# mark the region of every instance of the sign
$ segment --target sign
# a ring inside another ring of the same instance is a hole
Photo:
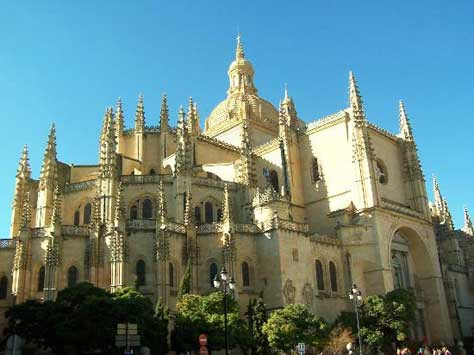
[[[302,355],[305,354],[305,344],[303,343],[298,343],[297,347],[298,351],[298,353]]]
[[[201,346],[199,351],[199,355],[207,355],[209,354],[208,350],[206,346]]]
[[[206,334],[203,334],[199,335],[199,345],[202,346],[206,346],[207,344],[207,336]]]

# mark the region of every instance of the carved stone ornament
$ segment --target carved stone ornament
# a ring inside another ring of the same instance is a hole
[[[283,291],[286,303],[287,304],[293,304],[295,301],[295,297],[296,291],[295,287],[294,287],[291,279],[287,279]]]
[[[313,304],[314,294],[311,284],[307,283],[306,283],[303,288],[302,293],[304,304],[309,308],[311,308]]]

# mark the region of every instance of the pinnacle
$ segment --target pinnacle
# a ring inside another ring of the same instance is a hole
[[[365,116],[363,108],[363,103],[355,77],[351,70],[349,73],[349,90],[350,106],[351,106],[354,119],[357,123],[365,120]]]
[[[143,95],[141,92],[139,95],[137,107],[135,117],[135,130],[142,131],[145,127],[145,121],[144,102]]]
[[[31,174],[31,169],[29,164],[28,151],[28,146],[25,144],[23,148],[22,154],[20,160],[18,169],[17,174],[17,176],[29,177]]]
[[[413,136],[411,126],[407,115],[406,112],[404,104],[402,100],[400,100],[399,103],[399,107],[400,127],[400,132],[406,140],[410,140],[411,141],[413,140]]]
[[[245,57],[243,46],[241,41],[241,37],[240,32],[237,37],[236,57],[236,60],[240,59],[244,59]]]
[[[168,112],[167,96],[165,92],[162,96],[160,114],[160,126],[161,130],[167,130],[168,128],[169,110]]]

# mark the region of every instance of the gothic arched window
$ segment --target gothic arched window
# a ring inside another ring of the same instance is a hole
[[[130,211],[130,219],[133,220],[137,219],[138,217],[138,209],[136,205],[132,205],[134,206],[131,206]]]
[[[249,266],[247,262],[243,262],[242,265],[242,274],[243,286],[245,287],[249,287],[250,285],[250,277]]]
[[[318,159],[315,157],[313,157],[312,162],[311,177],[312,175],[312,182],[315,183],[321,180],[321,175],[320,175]]]
[[[331,289],[333,292],[337,292],[338,289],[337,284],[337,276],[335,264],[331,261],[330,260],[329,265],[330,281],[331,285]]]
[[[7,295],[8,284],[8,280],[6,276],[3,276],[0,280],[0,299],[6,299]]]
[[[175,286],[174,281],[174,267],[172,263],[170,261],[169,266],[169,285],[170,287],[174,287]]]
[[[274,190],[277,192],[279,191],[279,186],[278,175],[276,171],[274,170],[270,170],[269,175],[269,181],[271,184]]]
[[[205,205],[205,222],[208,223],[213,222],[213,207],[211,203],[210,202],[206,202]]]
[[[210,279],[210,284],[212,288],[214,285],[213,281],[218,272],[218,268],[216,263],[211,263],[210,266],[210,275],[209,273]]]
[[[151,169],[149,173],[149,175],[156,175],[156,173],[154,169]]]
[[[143,201],[142,208],[142,219],[148,219],[152,218],[152,203],[150,199],[146,199]]]
[[[195,220],[196,223],[200,223],[201,221],[201,208],[198,206],[196,206],[194,210]]]
[[[317,289],[320,290],[324,290],[324,276],[323,272],[322,263],[321,264],[320,260],[316,260],[315,267],[316,265],[316,275]]]
[[[146,266],[144,261],[142,260],[138,260],[136,266],[136,282],[137,286],[142,286],[146,284]]]
[[[83,224],[90,224],[91,218],[91,214],[92,208],[90,203],[87,203],[84,208]]]
[[[222,210],[220,207],[217,211],[217,221],[222,221],[223,215]]]
[[[75,266],[71,266],[68,270],[67,281],[68,287],[72,287],[76,285],[77,284],[78,276],[78,271],[76,267]]]
[[[38,279],[37,290],[38,292],[43,291],[45,282],[45,267],[43,266],[42,265],[38,272]]]
[[[79,226],[80,222],[80,212],[78,211],[77,210],[74,214],[74,223],[72,223],[76,226]]]

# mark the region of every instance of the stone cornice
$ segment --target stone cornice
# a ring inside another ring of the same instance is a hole
[[[240,151],[239,147],[230,144],[204,134],[201,134],[196,138],[200,141],[208,143],[219,147],[228,150],[239,153]]]
[[[375,124],[368,122],[367,125],[370,128],[384,136],[396,142],[398,142],[399,138],[386,130],[382,128],[375,125]]]
[[[307,134],[310,134],[322,127],[329,126],[331,126],[339,121],[347,118],[348,116],[346,110],[340,110],[340,111],[322,118],[306,124],[305,130],[301,131]]]
[[[268,142],[264,143],[261,145],[254,148],[252,152],[256,155],[259,156],[260,156],[268,152],[270,152],[276,149],[279,149],[279,139],[277,138],[273,139]]]

